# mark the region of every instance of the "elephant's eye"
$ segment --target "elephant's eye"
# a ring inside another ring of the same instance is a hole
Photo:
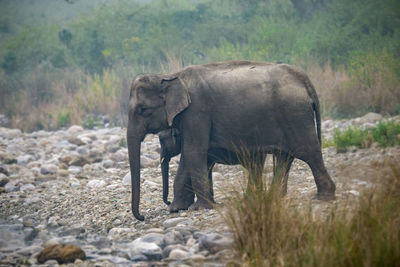
[[[137,113],[145,117],[147,117],[151,115],[153,111],[153,109],[152,108],[148,108],[141,106],[140,105],[137,109]]]

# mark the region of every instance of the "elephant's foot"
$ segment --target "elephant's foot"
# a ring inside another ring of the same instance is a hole
[[[193,202],[177,201],[174,200],[169,206],[169,209],[170,213],[177,212],[180,210],[187,210],[189,207]]]
[[[314,199],[317,199],[323,201],[331,201],[336,199],[335,194],[334,192],[318,192],[314,197]]]
[[[193,204],[189,207],[189,209],[190,211],[194,211],[204,209],[213,209],[213,202],[204,200],[198,200]]]

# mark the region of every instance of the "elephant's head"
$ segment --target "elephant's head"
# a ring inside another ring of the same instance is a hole
[[[163,200],[165,204],[169,205],[171,203],[168,201],[169,185],[169,163],[171,158],[181,153],[181,138],[178,130],[174,128],[170,129],[164,130],[159,133],[159,139],[161,148],[160,155],[160,159],[162,172],[163,190]]]
[[[139,213],[140,191],[140,146],[147,133],[157,133],[165,129],[171,128],[175,117],[189,106],[190,102],[190,98],[187,89],[184,84],[178,76],[148,75],[139,75],[133,82],[131,86],[129,105],[129,115],[127,133],[127,137],[132,186],[132,211],[134,216],[139,220],[144,220],[144,217]]]

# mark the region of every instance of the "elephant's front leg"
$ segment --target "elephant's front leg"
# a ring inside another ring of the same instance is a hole
[[[173,201],[169,206],[170,212],[176,212],[180,210],[187,210],[194,202],[194,192],[192,186],[190,177],[185,169],[184,165],[182,164],[183,156],[181,159],[176,176],[174,182],[173,186],[174,192],[174,197]]]

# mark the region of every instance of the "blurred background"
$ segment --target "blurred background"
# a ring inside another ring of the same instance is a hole
[[[56,129],[79,123],[91,129],[106,121],[110,124],[121,125],[125,123],[130,83],[137,74],[151,72],[159,73],[176,71],[184,66],[225,60],[240,59],[296,64],[308,73],[319,94],[323,117],[337,119],[360,116],[368,112],[376,112],[386,116],[400,114],[400,2],[396,0],[161,0],[134,1],[122,0],[0,0],[0,113],[4,121],[3,125],[28,131]]]

